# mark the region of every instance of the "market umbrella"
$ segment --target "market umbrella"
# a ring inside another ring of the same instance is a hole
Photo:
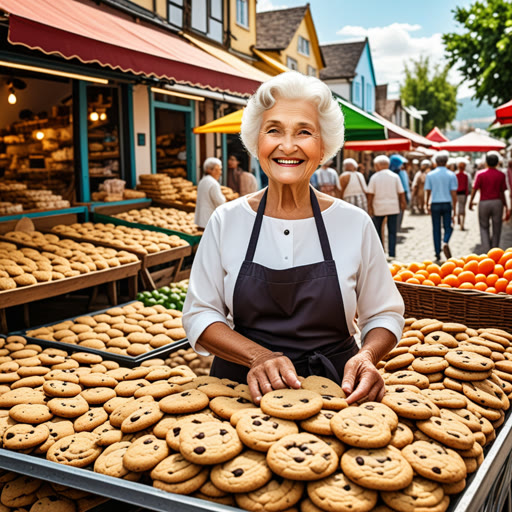
[[[495,109],[496,117],[496,122],[498,122],[502,125],[512,124],[512,99],[510,101],[500,106]]]
[[[439,149],[451,151],[480,152],[484,152],[492,150],[500,150],[505,148],[506,144],[494,138],[490,137],[487,133],[480,131],[472,131],[458,138],[448,142],[442,143],[438,145]]]
[[[433,142],[439,143],[448,142],[449,140],[440,130],[436,125],[425,137],[428,139]]]
[[[193,128],[193,132],[197,134],[212,133],[220,133],[235,134],[240,133],[241,119],[242,119],[243,109],[241,109],[201,126]]]
[[[345,119],[345,138],[347,141],[356,140],[379,140],[386,139],[387,133],[386,129],[382,123],[369,114],[352,105],[348,102],[340,98],[336,98],[343,112]],[[194,128],[193,132],[197,134],[208,133],[222,133],[233,134],[240,133],[240,129],[243,109],[222,117],[204,125]]]

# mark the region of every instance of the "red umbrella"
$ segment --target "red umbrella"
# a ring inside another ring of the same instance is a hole
[[[439,143],[448,142],[449,140],[440,130],[438,127],[434,127],[426,136],[426,138],[433,142]]]
[[[344,149],[359,151],[408,151],[411,147],[411,140],[400,138],[393,138],[395,139],[362,141],[350,141],[345,143]]]
[[[491,137],[485,133],[474,131],[448,142],[442,143],[438,145],[439,149],[451,151],[480,152],[486,152],[492,150],[500,150],[505,148],[506,144],[498,140]]]
[[[512,100],[495,109],[496,115],[496,121],[503,125],[512,124]]]

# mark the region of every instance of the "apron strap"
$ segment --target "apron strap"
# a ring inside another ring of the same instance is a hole
[[[253,260],[257,244],[261,228],[262,222],[267,200],[268,186],[261,200],[258,208],[256,218],[253,227],[250,239],[245,258],[245,261],[252,262]]]
[[[329,242],[324,222],[321,213],[318,201],[313,189],[310,185],[310,195],[311,203],[319,237],[322,250],[324,258],[324,260],[328,261],[333,259]]]
[[[308,357],[307,362],[309,375],[318,375],[318,366],[322,366],[325,372],[325,376],[335,382],[340,384],[340,375],[338,371],[331,361],[325,355],[318,351],[315,351],[312,355]]]
[[[321,213],[317,198],[312,187],[310,185],[310,198],[322,250],[324,260],[328,261],[333,259],[331,250],[325,226]],[[257,244],[260,232],[267,200],[268,191],[268,187],[267,187],[258,207],[257,213],[246,254],[245,261],[252,262],[254,257]]]

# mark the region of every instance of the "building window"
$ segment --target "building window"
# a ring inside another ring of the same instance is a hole
[[[371,84],[367,84],[366,87],[366,102],[365,109],[368,111],[373,111],[372,90]]]
[[[287,66],[290,70],[294,70],[298,71],[298,65],[297,60],[291,57],[287,57]]]
[[[298,41],[298,52],[304,55],[309,57],[310,55],[309,41],[301,36],[299,36]]]
[[[236,23],[246,28],[250,27],[249,26],[248,13],[248,0],[236,0]]]
[[[170,24],[179,28],[183,28],[183,0],[169,0],[169,8],[168,15]]]
[[[354,103],[355,103],[359,104],[360,100],[360,86],[359,82],[354,82],[353,85],[353,95],[354,95],[353,99]]]
[[[313,67],[309,65],[307,67],[307,73],[309,76],[313,76],[316,77],[317,75],[317,73],[316,68]]]

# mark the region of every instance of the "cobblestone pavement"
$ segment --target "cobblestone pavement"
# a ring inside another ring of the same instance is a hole
[[[402,231],[397,234],[396,260],[405,263],[416,261],[422,261],[426,259],[435,260],[432,230],[432,224],[430,215],[412,214],[406,210],[402,225]],[[456,225],[449,244],[453,257],[458,257],[473,253],[480,254],[480,236],[478,222],[477,205],[473,211],[467,211],[465,222],[465,231],[460,231],[460,226]],[[500,243],[500,247],[504,249],[512,246],[512,219],[503,224]],[[442,254],[441,261],[446,260]]]

